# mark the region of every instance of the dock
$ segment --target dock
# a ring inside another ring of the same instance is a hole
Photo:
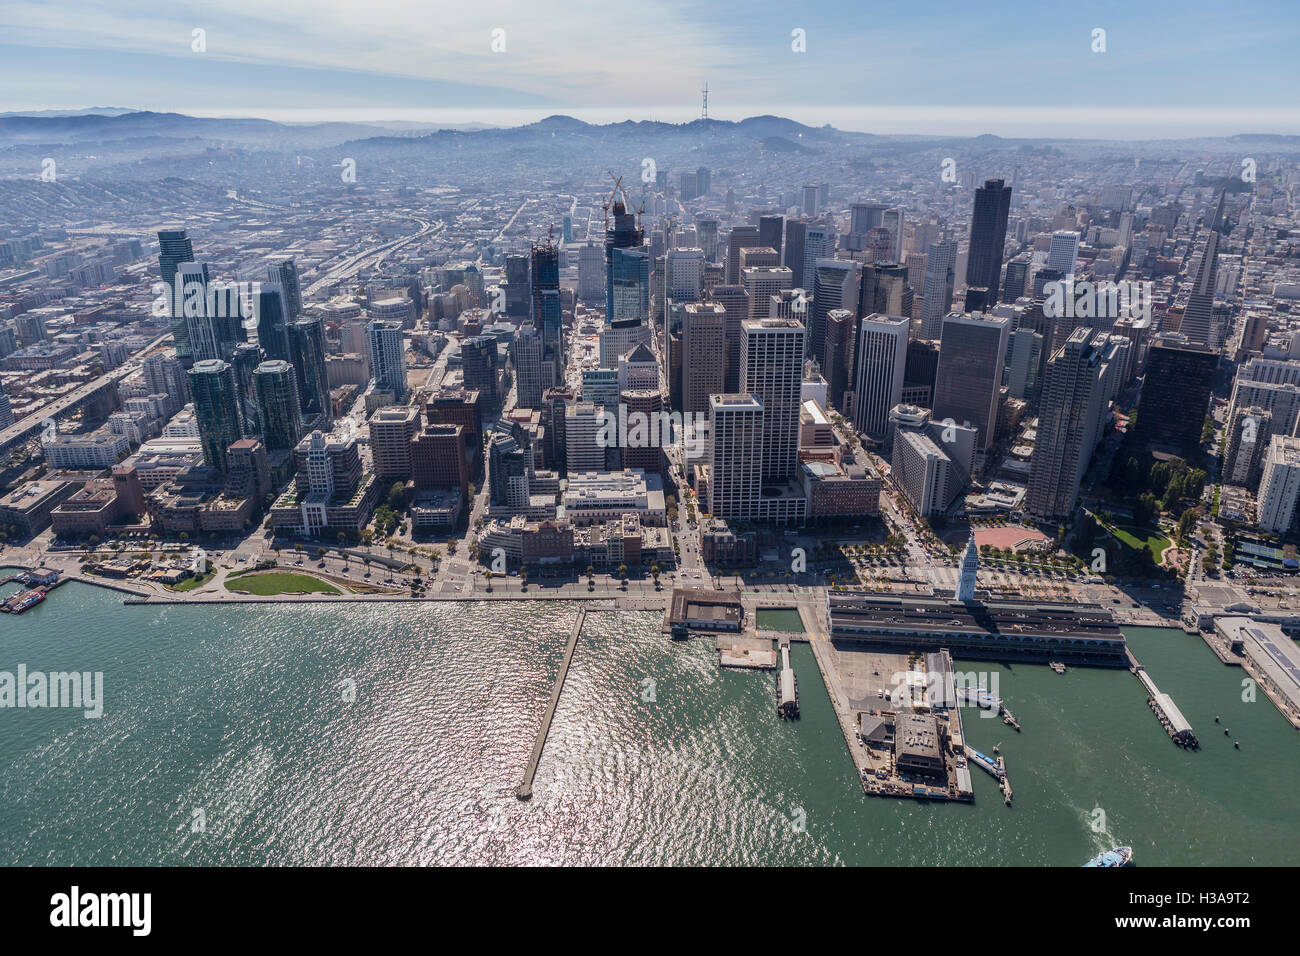
[[[1130,662],[1130,671],[1136,675],[1148,694],[1148,703],[1152,711],[1175,744],[1190,749],[1197,749],[1200,745],[1190,725],[1169,694],[1161,692],[1143,666],[1136,660],[1131,651],[1126,651]]]
[[[1006,768],[1005,757],[999,756],[995,758],[987,756],[970,746],[965,744],[964,752],[968,760],[984,770],[997,781],[1004,797],[1005,806],[1011,806],[1013,794]]]
[[[779,717],[794,718],[799,717],[799,708],[797,682],[789,657],[790,646],[788,642],[781,645],[781,656],[782,666],[776,682],[777,704],[777,713]]]
[[[578,613],[557,675],[553,687],[551,696],[540,726],[531,756],[522,781],[516,792],[517,799],[526,800],[532,796],[533,783],[549,731],[569,669],[575,653],[579,636],[585,621],[587,610],[584,606]]]

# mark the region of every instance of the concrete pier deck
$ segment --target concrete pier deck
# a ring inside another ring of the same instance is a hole
[[[578,613],[557,675],[553,686],[552,693],[541,723],[532,753],[521,784],[517,789],[516,794],[521,801],[531,798],[534,779],[568,671],[574,656],[579,636],[588,610],[584,607]]]

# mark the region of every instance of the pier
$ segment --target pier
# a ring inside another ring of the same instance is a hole
[[[1003,793],[1005,805],[1011,806],[1013,794],[1006,768],[1005,758],[1001,756],[994,758],[987,756],[970,746],[965,744],[964,752],[969,761],[974,763],[998,781],[999,787]]]
[[[588,610],[584,607],[578,613],[557,675],[553,687],[551,696],[540,726],[531,756],[522,781],[516,792],[517,797],[521,800],[528,800],[532,795],[532,786],[549,731],[568,672],[576,650],[577,643]]]
[[[1148,703],[1152,711],[1175,744],[1191,749],[1197,749],[1200,745],[1190,725],[1169,695],[1160,691],[1143,666],[1136,659],[1130,651],[1126,651],[1130,664],[1130,671],[1136,675],[1149,695]]]

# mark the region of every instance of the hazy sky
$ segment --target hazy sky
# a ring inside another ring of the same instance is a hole
[[[878,132],[1163,136],[1244,132],[1300,132],[1300,83],[1296,66],[1300,35],[1300,0],[1135,0],[882,3],[858,0],[792,3],[787,0],[479,0],[232,0],[194,4],[175,0],[5,0],[0,9],[0,110],[117,106],[212,115],[254,115],[282,119],[404,119],[453,122],[516,122],[559,111],[598,121],[653,118],[678,121],[699,115],[701,85],[710,85],[710,115],[730,120],[761,113]],[[1093,52],[1097,28],[1105,30],[1105,52]],[[803,31],[805,53],[792,50],[795,30]],[[504,51],[492,50],[496,30],[503,31]],[[196,51],[195,30],[202,30],[206,50]]]

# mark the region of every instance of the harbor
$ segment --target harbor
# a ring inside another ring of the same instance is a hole
[[[1190,724],[1179,709],[1169,694],[1161,692],[1142,664],[1140,664],[1130,650],[1126,650],[1131,672],[1136,675],[1147,692],[1149,706],[1170,738],[1176,745],[1190,749],[1199,749],[1199,742]]]
[[[0,612],[12,614],[20,614],[35,607],[44,601],[48,593],[66,581],[59,571],[40,568],[32,571],[24,570],[10,575],[0,580],[0,586],[17,583],[25,588],[0,601]]]

